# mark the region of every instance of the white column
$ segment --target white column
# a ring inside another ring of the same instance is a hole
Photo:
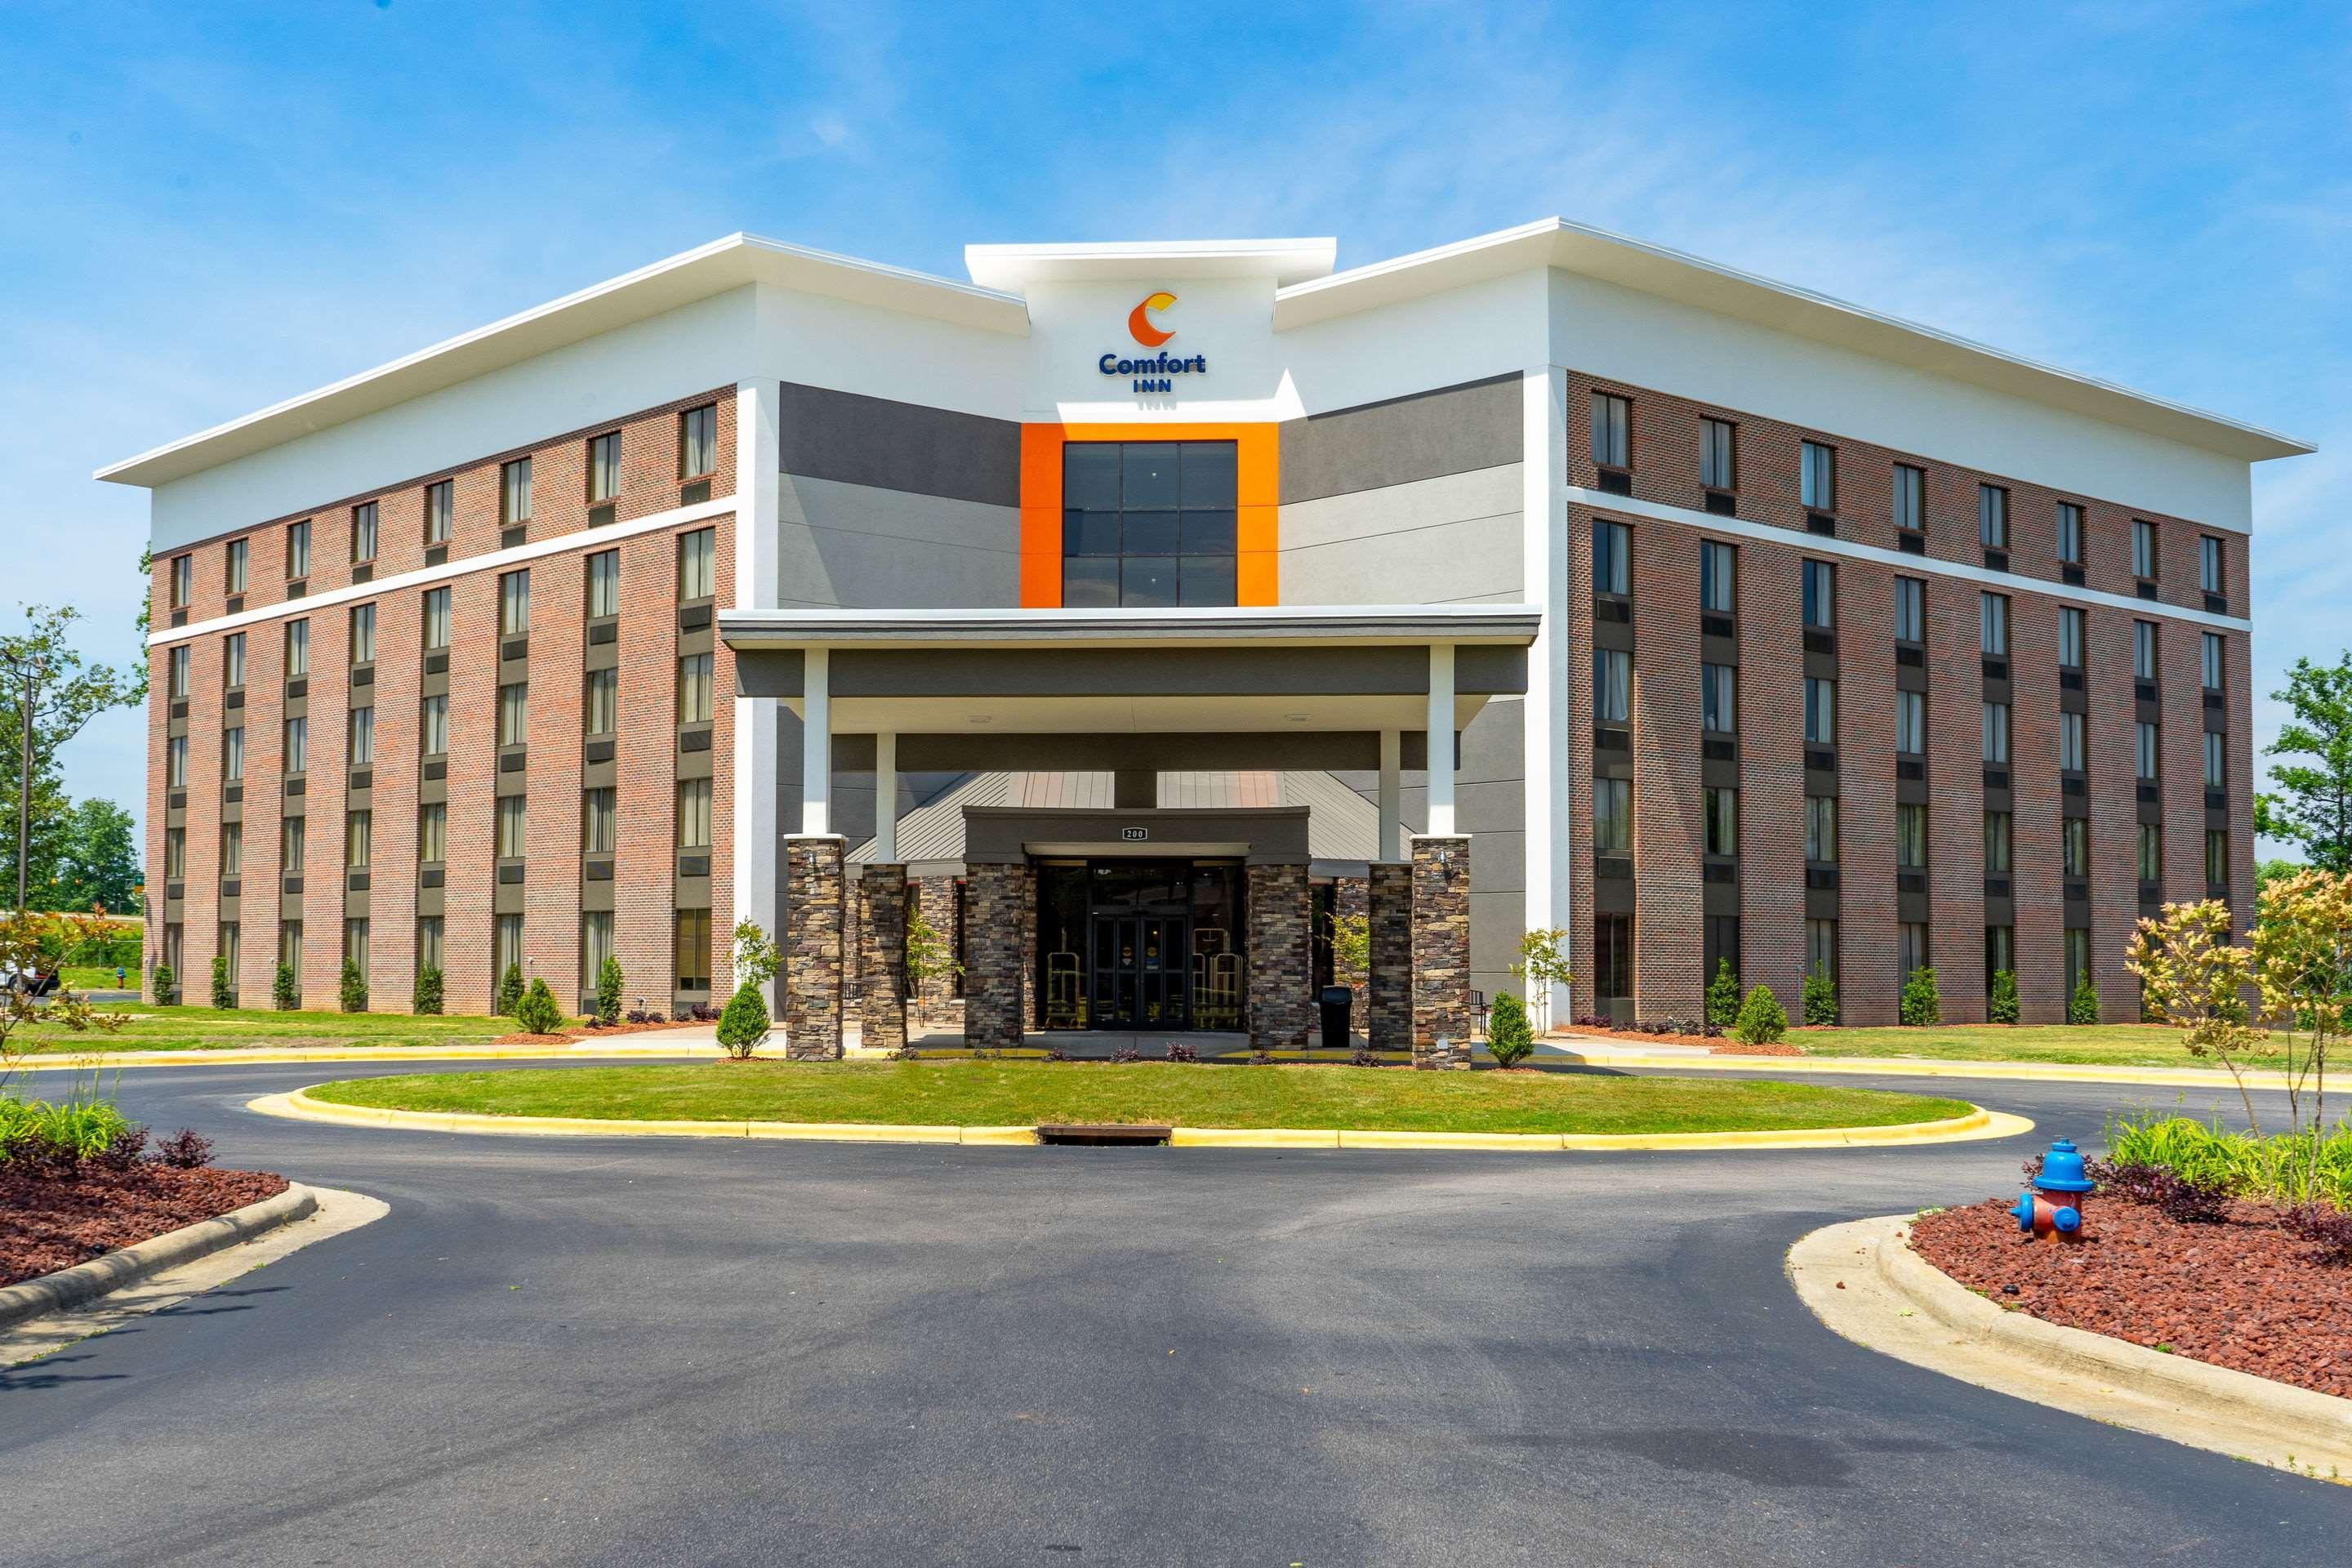
[[[1566,372],[1547,363],[1526,371],[1523,377],[1523,598],[1541,611],[1537,636],[1528,656],[1528,688],[1522,704],[1524,813],[1524,924],[1527,929],[1569,928],[1574,909],[1570,740],[1577,722],[1570,666]],[[1559,1020],[1570,1015],[1568,989],[1559,986],[1548,997],[1531,997],[1540,1019]]]
[[[731,849],[735,921],[751,919],[772,934],[778,923],[779,828],[777,805],[780,763],[776,702],[772,699],[733,699]],[[731,606],[752,608],[772,607],[778,603],[777,545],[780,448],[777,384],[771,381],[744,381],[738,384],[735,404],[737,466],[732,537]],[[772,1015],[779,1000],[772,984],[767,999]]]
[[[1397,729],[1381,731],[1378,788],[1378,846],[1375,858],[1384,861],[1399,861],[1404,858],[1402,827],[1402,734]]]
[[[896,796],[897,776],[895,731],[881,731],[876,735],[875,790],[876,794],[876,864],[898,864]]]
[[[1454,647],[1450,643],[1433,643],[1429,648],[1430,670],[1427,717],[1427,834],[1433,837],[1452,836],[1455,831],[1454,794]]]
[[[829,648],[813,647],[804,652],[803,698],[803,812],[802,833],[810,837],[830,834],[831,746],[829,686]]]

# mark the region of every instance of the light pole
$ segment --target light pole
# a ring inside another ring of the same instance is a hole
[[[20,715],[20,755],[18,829],[16,837],[16,911],[20,913],[26,908],[28,894],[29,834],[29,812],[33,763],[33,725],[37,676],[46,671],[41,661],[29,658],[17,660],[23,679]]]

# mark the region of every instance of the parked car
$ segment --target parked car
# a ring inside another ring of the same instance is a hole
[[[58,988],[59,973],[55,968],[46,972],[37,969],[20,969],[12,964],[0,964],[0,987],[37,998],[52,994]]]

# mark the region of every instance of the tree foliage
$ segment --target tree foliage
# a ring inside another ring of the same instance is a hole
[[[1911,971],[1905,980],[1899,1002],[1899,1018],[1903,1025],[1914,1026],[1931,1026],[1940,1023],[1940,995],[1936,972],[1929,966],[1921,966]]]
[[[344,962],[340,979],[340,1009],[346,1014],[363,1013],[369,1011],[369,988],[355,959],[347,958]]]
[[[563,1015],[544,977],[533,977],[514,1015],[522,1032],[539,1035],[557,1034],[563,1026]]]
[[[218,1010],[228,1010],[235,1005],[235,983],[226,953],[215,953],[212,961],[210,979],[210,1001],[213,1007]]]
[[[2003,969],[1995,972],[1991,978],[1988,1000],[1988,1020],[1993,1024],[2014,1025],[2020,1021],[2020,1001],[2015,973],[2012,970]]]
[[[63,990],[39,1004],[16,986],[0,986],[0,1080],[6,1077],[21,1029],[34,1023],[59,1026],[75,1033],[115,1034],[129,1022],[129,1014],[100,1013],[84,1000]],[[48,921],[18,910],[0,921],[0,977],[27,975],[48,969]]]
[[[1487,1049],[1498,1067],[1507,1068],[1515,1066],[1533,1052],[1534,1040],[1524,1005],[1509,992],[1498,992],[1494,999],[1488,1027]]]
[[[2256,797],[2256,828],[2259,835],[2300,846],[2312,865],[2332,872],[2352,871],[2352,652],[2346,652],[2334,666],[2321,666],[2301,658],[2289,668],[2287,688],[2271,694],[2290,715],[2264,754],[2275,759],[2269,774],[2278,792]]]
[[[624,970],[616,955],[608,954],[600,965],[595,984],[598,1017],[606,1025],[616,1024],[620,1019],[625,983]]]
[[[0,637],[0,866],[7,879],[7,901],[13,902],[18,816],[28,785],[23,775],[23,700],[27,676],[33,683],[27,903],[59,908],[60,895],[52,891],[72,810],[59,784],[58,752],[91,721],[109,710],[135,703],[143,698],[144,683],[131,674],[89,661],[74,644],[73,625],[82,617],[74,606],[23,605],[24,628]],[[86,908],[77,898],[65,907]]]
[[[1707,1023],[1719,1027],[1727,1027],[1736,1021],[1742,1002],[1738,980],[1727,957],[1719,958],[1717,971],[1705,993],[1705,1011]]]
[[[494,1009],[499,1016],[516,1016],[525,992],[524,982],[520,964],[510,963],[501,978]]]
[[[1801,1007],[1805,1022],[1811,1026],[1829,1026],[1836,1025],[1838,1007],[1836,984],[1825,972],[1816,969],[1806,972],[1801,987]]]
[[[773,980],[782,966],[782,955],[778,945],[756,921],[746,919],[739,922],[733,932],[732,948],[734,971],[738,980],[762,988]]]
[[[1732,1028],[1733,1037],[1746,1045],[1777,1042],[1785,1037],[1789,1022],[1785,1010],[1768,985],[1759,983],[1749,990]]]
[[[718,1043],[736,1059],[746,1059],[770,1035],[770,1017],[758,984],[747,978],[737,989],[722,1011],[716,1029]]]
[[[438,966],[428,963],[419,969],[413,989],[412,1012],[420,1015],[439,1015],[443,1013],[445,1003],[445,981],[443,972]]]

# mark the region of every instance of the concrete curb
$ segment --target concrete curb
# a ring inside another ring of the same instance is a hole
[[[2329,1479],[2352,1480],[2352,1402],[2004,1310],[1932,1267],[1910,1249],[1908,1216],[1888,1216],[1829,1226],[1801,1238],[1787,1257],[1789,1276],[1801,1299],[1835,1331],[1865,1346],[1972,1384],[2154,1436]]]
[[[1554,1040],[1546,1044],[1549,1050],[1575,1065],[1683,1071],[1748,1072],[2005,1079],[2028,1082],[2121,1083],[2161,1087],[2213,1087],[2235,1092],[2231,1078],[2221,1069],[2106,1067],[2091,1064],[2015,1063],[1884,1058],[1849,1058],[1683,1055],[1613,1051],[1587,1053]],[[2283,1089],[2287,1086],[2284,1075],[2273,1072],[2248,1072],[2244,1079],[2251,1089]]]
[[[652,1057],[719,1057],[719,1049],[698,1040],[668,1046],[524,1047],[369,1047],[272,1050],[231,1048],[182,1051],[50,1053],[19,1058],[11,1067],[10,1071],[104,1070],[118,1068],[301,1064],[389,1061],[428,1063],[458,1060],[622,1060]],[[755,1059],[782,1059],[781,1050],[772,1057],[755,1052]]]
[[[312,1188],[292,1183],[285,1192],[226,1214],[180,1228],[83,1263],[0,1289],[0,1331],[48,1313],[78,1307],[152,1274],[251,1239],[287,1223],[310,1215],[319,1205]]]
[[[1433,1132],[1345,1130],[1171,1128],[1169,1142],[1175,1147],[1575,1152],[1822,1149],[1932,1143],[2004,1138],[2031,1131],[2034,1123],[2024,1118],[1972,1106],[1967,1115],[1925,1122],[1860,1128],[1644,1134]],[[662,1136],[1000,1146],[1037,1144],[1034,1127],[818,1123],[723,1120],[689,1121],[505,1116],[352,1106],[310,1098],[312,1087],[255,1098],[246,1108],[257,1113],[334,1124],[418,1131],[520,1136]]]

